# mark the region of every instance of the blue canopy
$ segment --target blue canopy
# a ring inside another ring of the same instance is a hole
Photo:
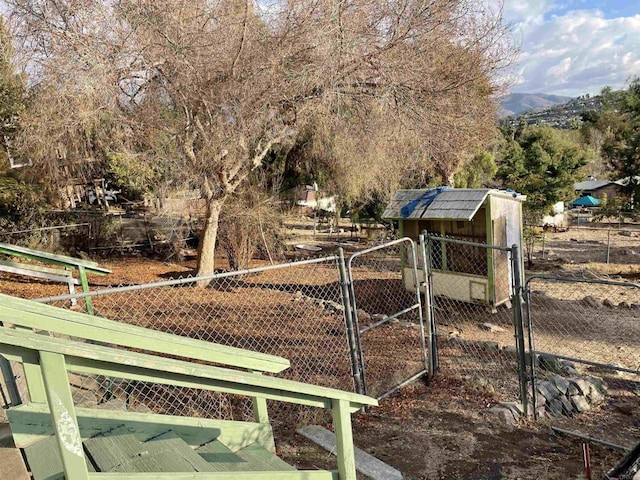
[[[580,198],[571,203],[573,204],[571,205],[578,206],[583,206],[588,207],[599,206],[601,202],[600,201],[600,200],[589,195]]]

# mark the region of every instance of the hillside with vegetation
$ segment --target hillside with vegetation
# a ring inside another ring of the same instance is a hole
[[[561,129],[574,129],[580,126],[583,114],[587,114],[592,111],[598,112],[602,110],[603,106],[602,95],[596,95],[592,96],[588,94],[563,102],[563,103],[540,109],[531,109],[518,114],[510,115],[502,119],[502,122],[516,128],[519,124],[532,125],[548,126]]]
[[[550,108],[556,105],[565,103],[572,99],[570,97],[538,93],[534,94],[526,93],[512,93],[499,98],[501,108],[499,113],[500,117],[505,117],[523,114],[530,111],[535,111]]]

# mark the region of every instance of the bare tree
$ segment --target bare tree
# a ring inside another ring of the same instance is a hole
[[[80,131],[85,153],[95,148],[92,132],[108,122],[113,143],[110,147],[153,162],[169,141],[178,146],[174,157],[160,160],[174,163],[175,181],[196,182],[207,202],[205,224],[199,243],[198,276],[214,272],[214,252],[221,209],[273,149],[287,148],[301,132],[314,132],[315,144],[334,163],[336,174],[355,183],[348,188],[357,191],[375,179],[381,182],[426,165],[436,168],[447,182],[463,164],[473,145],[485,142],[494,122],[491,97],[496,87],[496,72],[509,62],[512,51],[507,28],[501,23],[500,10],[488,10],[472,0],[283,0],[268,4],[251,0],[107,0],[88,2],[69,0],[6,0],[34,82],[46,96],[56,97],[53,110],[45,118],[55,126],[33,123],[35,129],[51,129],[63,137]],[[51,143],[42,142],[41,156],[51,158]],[[52,137],[31,131],[32,138]]]

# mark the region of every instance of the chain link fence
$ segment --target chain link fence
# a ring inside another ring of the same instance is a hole
[[[353,306],[353,314],[359,345],[362,392],[380,399],[389,395],[405,384],[427,373],[427,354],[422,313],[421,294],[417,282],[417,247],[412,240],[406,238],[356,253],[348,259],[348,270]]]
[[[512,401],[521,397],[521,355],[515,340],[516,334],[512,302],[514,283],[519,274],[514,272],[513,249],[483,244],[470,238],[444,237],[428,234],[426,238],[425,250],[429,284],[432,295],[430,300],[435,332],[438,357],[437,368],[443,373],[461,379],[482,393],[501,401]]]
[[[601,278],[587,272],[574,273],[565,272],[554,275],[534,275],[526,282],[526,292],[528,316],[530,363],[533,388],[532,397],[537,417],[553,417],[553,423],[566,428],[578,428],[584,433],[596,438],[606,436],[606,441],[630,447],[633,439],[640,442],[640,430],[628,415],[640,405],[640,284]]]
[[[209,283],[202,289],[190,278],[91,292],[95,314],[117,321],[216,343],[286,357],[292,362],[290,368],[280,373],[280,377],[329,387],[354,390],[350,359],[350,350],[345,325],[342,291],[337,255],[316,259],[222,274],[197,279]],[[78,403],[124,402],[128,408],[148,408],[157,413],[227,419],[249,419],[254,416],[250,402],[224,394],[107,378],[74,376],[71,380]],[[60,307],[68,307],[68,295],[41,300]],[[79,300],[77,308],[82,309],[84,301]]]
[[[527,227],[533,231],[534,236],[530,237],[528,253],[534,262],[542,261],[560,264],[584,264],[595,263],[618,264],[640,264],[640,229],[633,225],[616,225],[607,228],[578,226],[565,227],[533,226]]]

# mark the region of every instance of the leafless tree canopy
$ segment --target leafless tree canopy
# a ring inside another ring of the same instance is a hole
[[[493,130],[494,108],[490,99],[496,88],[496,72],[510,62],[513,49],[498,8],[491,9],[474,0],[273,0],[271,4],[246,0],[8,0],[13,28],[33,86],[43,98],[35,112],[36,118],[25,131],[25,148],[34,156],[57,165],[66,158],[77,160],[90,156],[97,142],[131,157],[132,161],[169,162],[176,180],[197,181],[208,204],[207,225],[202,238],[199,274],[212,271],[218,216],[223,205],[274,148],[287,148],[302,132],[312,135],[314,150],[332,164],[343,190],[364,193],[373,185],[391,190],[403,175],[428,165],[448,181],[463,164],[467,155],[485,143]],[[166,155],[168,143],[178,147]]]

